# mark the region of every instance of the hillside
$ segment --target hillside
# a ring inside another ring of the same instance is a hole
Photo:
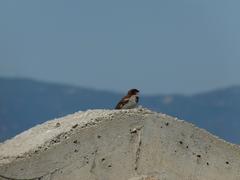
[[[195,127],[191,124],[163,114],[153,112],[146,109],[134,109],[132,110],[93,110],[84,112],[80,112],[58,119],[53,120],[37,126],[0,145],[0,179],[34,179],[63,180],[67,179],[76,180],[144,180],[236,180],[240,180],[240,147],[226,142],[217,138],[206,131]]]
[[[101,108],[112,109],[123,94],[115,93],[65,85],[41,82],[27,79],[20,79],[0,78],[0,141],[13,136],[22,131],[47,120],[62,116],[79,110],[83,110]],[[204,93],[191,96],[177,95],[162,95],[146,96],[142,95],[140,101],[141,105],[156,111],[173,115],[193,123],[200,127],[204,128],[226,140],[236,143],[240,143],[240,123],[239,119],[240,115],[240,87],[232,87],[228,88]]]

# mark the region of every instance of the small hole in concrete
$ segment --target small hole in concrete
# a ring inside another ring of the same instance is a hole
[[[60,127],[61,125],[58,121],[55,126],[56,127]]]
[[[161,128],[163,128],[162,125]]]
[[[207,162],[208,167],[209,165],[209,163]]]
[[[226,164],[229,164],[228,160],[227,162],[226,160]]]
[[[77,124],[76,124],[71,127],[74,128],[75,128],[79,125]]]
[[[181,144],[183,144],[183,142],[181,141],[178,142]]]
[[[170,124],[167,122],[164,124],[167,126]]]
[[[99,135],[96,137],[99,139],[102,137]]]
[[[137,129],[135,128],[131,129],[130,130],[131,135],[132,134],[137,133]]]
[[[102,158],[101,160],[102,162],[105,161],[105,158]]]
[[[197,155],[198,158],[201,158],[201,155]]]
[[[76,150],[75,148],[74,152],[78,152],[77,148]]]
[[[109,167],[109,168],[113,166],[111,164],[107,166]]]
[[[189,147],[190,146],[186,146],[187,150]]]
[[[74,144],[78,144],[76,143],[79,141],[75,140],[73,142]]]

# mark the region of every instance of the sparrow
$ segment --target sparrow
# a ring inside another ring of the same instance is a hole
[[[135,89],[130,89],[127,94],[128,95],[124,96],[116,106],[115,109],[129,109],[136,108],[138,105],[139,99],[139,95],[138,97],[139,90]]]

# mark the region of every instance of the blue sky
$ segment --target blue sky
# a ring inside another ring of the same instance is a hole
[[[181,93],[190,94],[223,87],[240,84],[240,50],[240,10],[240,0],[153,0],[149,1],[135,0],[108,1],[54,0],[43,0],[39,1],[25,0],[1,0],[0,5],[0,76],[25,77],[43,80],[116,91],[125,91],[129,88],[136,87],[146,94],[157,93]]]

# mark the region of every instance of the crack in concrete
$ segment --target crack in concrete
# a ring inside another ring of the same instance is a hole
[[[96,175],[94,171],[94,170],[96,166],[96,158],[98,150],[98,148],[96,148],[95,152],[94,150],[94,155],[91,167],[90,169],[90,173],[91,173],[95,176],[95,180],[97,176]]]
[[[51,172],[45,174],[37,177],[29,178],[18,178],[8,177],[0,174],[0,179],[3,178],[1,179],[12,180],[39,180],[43,179],[48,176],[49,176],[48,179],[50,180],[52,179],[52,175],[58,171],[61,171],[59,170],[63,169],[69,165],[66,165],[66,166],[59,168],[56,169]],[[94,152],[94,156],[92,165],[90,169],[90,172],[94,175],[96,176],[94,172],[94,168],[96,167],[96,162],[95,162],[98,150],[96,147],[96,150]],[[84,166],[89,163],[85,163],[87,164],[83,163],[85,164],[81,167],[85,167]],[[86,160],[85,158],[84,156],[84,160]]]
[[[60,168],[58,168],[54,170],[53,171],[48,173],[41,176],[30,178],[22,178],[24,179],[20,178],[15,178],[9,177],[2,175],[0,175],[0,179],[1,178],[8,180],[40,180],[46,176],[50,175],[50,180],[51,178],[51,176],[56,172],[66,167],[65,165],[64,167]]]
[[[138,130],[138,134],[137,149],[135,155],[135,165],[134,169],[137,173],[139,167],[139,163],[141,151],[142,140],[141,139],[142,130],[143,126],[137,129]]]

